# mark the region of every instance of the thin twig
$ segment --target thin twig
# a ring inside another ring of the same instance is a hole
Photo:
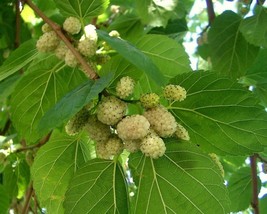
[[[30,200],[32,196],[33,192],[33,183],[31,182],[26,195],[26,199],[25,204],[24,206],[21,214],[27,214],[29,209],[30,204]]]
[[[208,14],[209,24],[210,25],[212,24],[216,16],[215,15],[213,4],[212,0],[206,0],[207,10]]]
[[[259,214],[259,205],[258,194],[258,190],[257,173],[257,155],[252,155],[254,156],[250,156],[251,175],[252,181],[252,198],[251,205],[254,211],[254,214]]]
[[[26,147],[23,147],[16,150],[16,154],[17,153],[24,151],[31,150],[35,148],[38,148],[42,146],[47,142],[48,142],[52,133],[52,130],[50,133],[46,135],[43,139],[39,141],[39,143]]]
[[[92,69],[81,55],[73,46],[66,36],[64,34],[61,29],[61,27],[48,18],[35,4],[33,4],[31,0],[24,0],[24,4],[25,3],[37,14],[53,29],[58,36],[66,45],[71,51],[87,73],[90,78],[90,79],[94,80],[99,78],[96,72],[92,70]]]

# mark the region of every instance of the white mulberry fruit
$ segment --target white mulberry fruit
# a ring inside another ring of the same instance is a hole
[[[78,62],[75,56],[71,51],[72,50],[67,49],[69,50],[66,51],[65,58],[64,57],[65,61],[66,65],[67,65],[74,68],[75,67],[78,65]]]
[[[148,109],[149,108],[153,108],[158,106],[159,104],[160,97],[157,94],[153,93],[146,93],[148,94],[144,94],[140,97],[140,101],[143,107]]]
[[[121,139],[116,136],[111,136],[113,137],[110,137],[106,143],[106,149],[109,155],[113,156],[115,155],[119,155],[123,150],[123,144]]]
[[[222,177],[224,177],[225,174],[223,166],[220,161],[218,157],[215,153],[210,153],[209,155],[217,166],[218,166],[219,169]]]
[[[97,157],[103,159],[110,159],[111,157],[111,156],[106,148],[106,142],[96,142],[95,145],[95,149]]]
[[[63,25],[63,29],[69,33],[72,34],[76,34],[80,32],[81,28],[81,24],[79,19],[74,17],[69,17],[64,21]]]
[[[86,38],[83,40],[79,41],[78,45],[78,49],[81,54],[88,57],[91,57],[95,55],[97,50],[97,46],[96,42],[87,38]]]
[[[120,35],[118,31],[114,30],[113,29],[110,33],[109,31],[109,36],[113,37],[120,38]]]
[[[130,140],[128,141],[123,141],[124,143],[124,149],[131,153],[137,152],[140,148],[140,146],[141,140]]]
[[[175,132],[177,127],[177,125],[176,121],[174,117],[167,109],[162,106],[157,106],[159,107],[151,108],[144,112],[144,115],[148,120],[150,124],[152,129],[161,137],[168,137],[172,136]]]
[[[110,127],[109,126],[104,124],[97,120],[98,119],[94,116],[90,116],[86,124],[85,125],[84,129],[88,132],[90,139],[91,139],[96,142],[101,142],[103,143],[107,141],[111,135]]]
[[[190,139],[188,132],[183,126],[177,123],[177,127],[175,133],[176,137],[180,138],[181,139],[187,141],[191,140]]]
[[[86,38],[90,40],[95,42],[96,43],[98,39],[98,36],[96,31],[96,27],[94,25],[90,24],[86,26],[85,25],[84,32],[85,30],[85,35],[82,36],[81,40],[85,39]]]
[[[65,130],[68,135],[74,135],[79,133],[83,128],[87,122],[87,121],[89,117],[89,111],[86,109],[84,108],[81,110],[69,120],[65,127]]]
[[[62,44],[59,44],[57,48],[55,50],[55,54],[58,59],[64,60],[65,58],[66,53],[68,50],[68,49],[65,44],[61,43]]]
[[[135,82],[131,77],[127,76],[124,77],[123,77],[117,82],[116,89],[116,94],[122,99],[127,97],[132,94],[134,90]]]
[[[107,96],[109,97],[104,97],[99,104],[97,108],[97,116],[98,120],[105,124],[110,125],[114,125],[116,124],[122,119],[126,112],[127,106],[128,105],[124,102],[113,96]]]
[[[43,33],[49,32],[53,30],[50,25],[49,25],[46,23],[42,25],[42,29],[41,27]]]
[[[182,87],[178,85],[174,85],[170,84],[170,85],[165,86],[163,94],[164,94],[164,96],[167,100],[176,101],[183,101],[186,97],[186,90]]]
[[[60,41],[55,32],[54,31],[50,31],[43,34],[38,40],[36,44],[36,47],[38,51],[43,52],[47,52],[52,51],[56,49],[60,42]]]
[[[131,115],[133,116],[128,116],[124,118],[118,123],[117,128],[117,133],[120,138],[124,140],[134,140],[144,138],[149,132],[150,124],[149,122],[144,116],[140,115]]]
[[[152,134],[150,135],[149,135],[142,140],[140,147],[141,152],[147,156],[151,157],[155,159],[159,158],[159,157],[163,156],[166,150],[166,147],[164,142],[159,136]]]

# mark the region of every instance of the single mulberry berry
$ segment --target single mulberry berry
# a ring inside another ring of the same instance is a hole
[[[81,39],[82,40],[86,38],[90,40],[95,42],[96,43],[98,39],[98,36],[96,31],[96,27],[94,25],[90,24],[86,26],[85,27],[84,29],[85,35],[82,36]]]
[[[59,44],[57,48],[55,50],[55,54],[58,59],[64,60],[65,58],[66,53],[68,50],[68,49],[65,44],[61,43],[62,44]]]
[[[168,137],[172,136],[175,132],[177,127],[177,125],[176,121],[174,117],[167,109],[162,106],[157,106],[159,107],[151,108],[144,112],[144,115],[148,120],[150,124],[152,129],[161,137]]]
[[[50,25],[49,26],[46,22],[43,26],[42,24],[42,28],[41,28],[43,33],[49,32],[53,30]]]
[[[149,132],[150,125],[148,121],[144,116],[140,115],[131,115],[133,116],[128,116],[124,118],[118,123],[117,128],[117,133],[120,138],[124,140],[134,140],[144,138]]]
[[[47,52],[52,51],[56,49],[60,42],[60,41],[55,32],[54,31],[50,31],[43,34],[38,40],[36,44],[36,47],[38,51],[43,52]]]
[[[78,65],[78,62],[75,56],[69,48],[66,52],[65,56],[64,60],[65,58],[65,61],[66,65],[67,65],[74,68],[75,67]]]
[[[158,106],[159,104],[160,97],[157,94],[153,93],[146,93],[148,94],[143,94],[140,99],[140,101],[143,107],[148,109],[149,108],[153,108]]]
[[[122,99],[127,97],[132,94],[134,90],[135,82],[131,77],[127,76],[123,77],[118,81],[116,88],[116,94]]]
[[[186,90],[182,87],[178,85],[174,85],[170,84],[170,85],[165,86],[164,90],[163,94],[164,92],[164,96],[167,100],[176,101],[183,101],[186,97]]]
[[[81,24],[79,19],[74,17],[69,17],[64,21],[63,25],[63,29],[69,33],[72,34],[76,34],[80,32],[81,28]]]
[[[175,135],[179,138],[183,140],[189,141],[190,139],[188,132],[183,126],[177,123],[177,127],[175,133]]]
[[[107,96],[109,97],[104,97],[99,104],[97,108],[97,116],[98,120],[105,124],[110,125],[114,125],[116,124],[122,119],[126,112],[127,107],[126,103],[113,96]]]
[[[155,135],[151,134],[153,135],[149,135],[142,140],[140,147],[141,152],[147,156],[156,159],[164,155],[164,154],[166,150],[165,144],[164,142],[159,136]]]
[[[124,149],[131,153],[137,152],[140,148],[140,146],[141,140],[130,140],[128,141],[123,141],[124,145]]]
[[[114,30],[113,29],[110,33],[109,31],[109,36],[113,37],[120,38],[120,35],[118,31]]]
[[[122,140],[116,136],[111,136],[113,137],[110,137],[106,143],[106,149],[109,155],[110,154],[111,156],[118,155],[122,152],[124,147],[123,146]]]
[[[215,153],[210,153],[209,155],[217,166],[218,166],[219,169],[222,177],[224,177],[225,174],[224,169],[218,157]]]
[[[111,157],[111,156],[106,148],[106,142],[96,142],[95,145],[95,149],[97,157],[103,159],[110,159]]]
[[[65,130],[67,134],[72,135],[78,134],[83,128],[87,122],[87,121],[89,117],[89,112],[88,110],[83,108],[82,110],[77,113],[74,117],[69,120],[65,127]]]
[[[78,49],[81,54],[85,56],[90,57],[94,56],[96,54],[97,46],[96,42],[87,38],[86,38],[83,40],[79,41],[78,45]]]
[[[98,119],[94,116],[90,116],[86,124],[85,125],[84,129],[88,132],[90,139],[91,139],[96,142],[101,142],[103,143],[107,141],[111,135],[110,127],[109,126],[104,124],[97,120]]]

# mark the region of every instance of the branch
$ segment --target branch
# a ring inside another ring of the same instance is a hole
[[[26,199],[25,204],[24,206],[21,214],[28,214],[28,212],[30,204],[30,200],[32,196],[33,192],[33,185],[31,181],[29,188],[28,187],[28,191],[26,195]]]
[[[212,0],[206,0],[207,10],[208,14],[209,24],[210,25],[212,24],[216,16],[215,15],[213,4]]]
[[[32,149],[41,147],[42,146],[47,142],[48,142],[52,133],[52,130],[50,133],[46,135],[43,139],[39,141],[39,143],[26,147],[24,147],[20,148],[15,151],[17,153],[28,150],[32,150]]]
[[[61,29],[61,27],[48,18],[35,4],[33,4],[31,0],[23,0],[24,2],[25,3],[37,14],[53,29],[58,36],[66,45],[71,51],[82,66],[90,78],[90,79],[94,80],[99,78],[95,71],[93,71],[86,61],[74,47],[64,34]]]
[[[254,214],[259,214],[259,206],[258,195],[258,191],[257,174],[257,155],[252,155],[254,156],[250,156],[251,175],[252,179],[252,198],[251,205],[254,210]]]

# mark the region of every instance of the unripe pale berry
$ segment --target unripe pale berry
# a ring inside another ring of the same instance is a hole
[[[65,127],[65,129],[66,133],[70,135],[74,135],[81,131],[87,122],[87,121],[89,117],[89,113],[87,109],[83,109],[77,113],[74,117],[69,120]]]
[[[186,90],[182,87],[178,85],[174,85],[170,84],[170,85],[165,86],[164,90],[163,94],[164,92],[164,96],[167,100],[176,101],[183,101],[186,97]]]
[[[95,42],[96,43],[98,39],[98,36],[96,31],[96,27],[94,25],[90,24],[86,26],[85,27],[84,32],[85,30],[85,35],[82,36],[81,40],[85,39],[86,38],[90,40]]]
[[[117,128],[117,132],[119,137],[124,140],[134,140],[144,138],[149,132],[150,125],[148,121],[144,116],[140,115],[131,115],[133,116],[128,116],[124,118],[118,123]]]
[[[190,139],[188,132],[183,126],[177,123],[177,127],[175,133],[175,135],[179,138],[183,140],[189,141]]]
[[[113,31],[109,32],[109,36],[119,38],[120,36],[119,32],[115,30],[111,30]]]
[[[144,94],[140,97],[140,101],[143,107],[146,108],[153,108],[158,106],[159,104],[160,97],[157,94],[153,93],[146,93],[148,94]]]
[[[55,50],[55,54],[58,59],[64,60],[65,58],[66,53],[68,50],[68,49],[65,44],[62,43],[60,44],[59,45]]]
[[[72,52],[70,52],[72,51],[68,49],[66,52],[65,56],[64,60],[65,58],[65,61],[66,65],[67,65],[74,68],[75,67],[78,65],[78,62],[76,58]]]
[[[110,154],[111,156],[118,155],[122,152],[124,147],[123,146],[122,140],[116,136],[111,136],[113,137],[110,137],[106,143],[106,149],[109,155]]]
[[[90,116],[86,124],[85,125],[84,129],[88,132],[90,139],[91,139],[96,142],[101,142],[103,143],[107,141],[111,135],[110,127],[109,126],[104,124],[97,120],[98,119],[94,116]]]
[[[164,155],[164,154],[166,150],[165,144],[164,142],[159,136],[155,135],[151,134],[153,135],[149,135],[142,140],[140,147],[141,152],[147,156],[156,159]]]
[[[209,155],[217,166],[218,166],[219,169],[222,177],[224,177],[225,173],[224,174],[224,169],[218,157],[215,153],[210,153]]]
[[[111,157],[111,156],[106,148],[106,142],[96,142],[95,145],[95,149],[97,157],[103,159],[110,159]]]
[[[49,32],[53,30],[51,27],[52,26],[49,26],[46,22],[43,26],[42,24],[42,32],[44,33]]]
[[[122,99],[127,97],[132,94],[134,90],[135,82],[131,77],[127,76],[123,77],[117,82],[116,90],[116,94],[121,98],[122,98]]]
[[[169,137],[173,135],[176,130],[177,126],[177,125],[176,121],[174,117],[167,109],[162,106],[159,106],[154,108],[148,109],[145,113],[144,111],[144,115],[148,120],[150,124],[152,129],[161,137]]]
[[[124,150],[125,148],[128,152],[132,153],[137,152],[140,148],[140,146],[141,140],[130,140],[128,141],[123,141],[124,143]]]
[[[37,50],[41,52],[47,52],[52,51],[56,49],[60,42],[60,41],[55,32],[54,31],[50,31],[43,34],[38,40],[36,44]]]
[[[64,21],[63,25],[63,29],[69,33],[72,34],[76,34],[80,32],[81,28],[81,24],[79,19],[74,17],[69,17]]]
[[[96,54],[97,46],[96,42],[87,38],[86,38],[83,40],[79,41],[78,46],[78,48],[79,52],[85,56],[90,57],[94,56]]]
[[[126,112],[127,107],[126,103],[113,96],[107,96],[109,97],[104,97],[99,104],[97,108],[97,116],[98,120],[105,124],[110,125],[114,125],[116,124],[122,119]]]

